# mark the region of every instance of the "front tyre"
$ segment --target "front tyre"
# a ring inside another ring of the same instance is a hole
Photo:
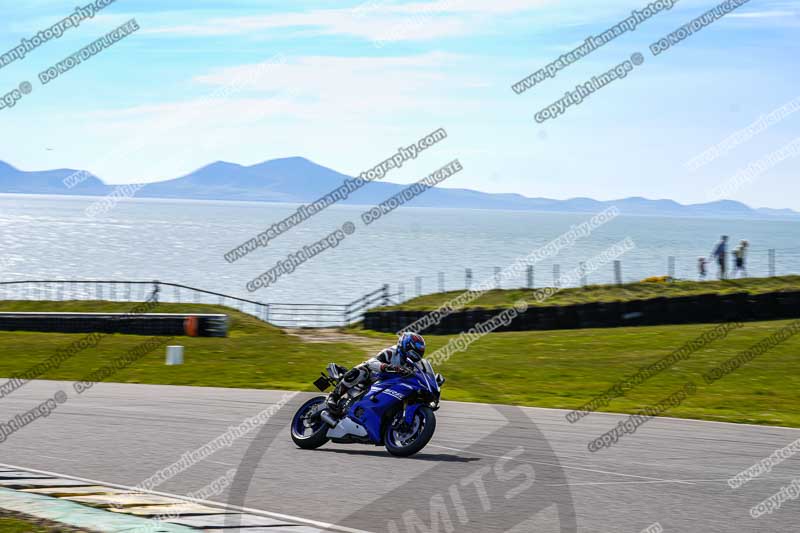
[[[326,396],[319,396],[309,400],[300,407],[295,414],[292,420],[291,427],[291,437],[294,443],[299,447],[303,449],[314,449],[320,447],[329,440],[326,436],[329,425],[321,419],[319,414],[324,408],[324,404],[326,400]]]
[[[397,424],[403,416],[402,412],[398,413],[392,423],[388,424],[384,432],[384,444],[387,451],[394,456],[407,457],[419,452],[427,445],[435,432],[436,420],[433,412],[428,406],[422,406],[416,412],[413,420],[409,426],[404,428]]]

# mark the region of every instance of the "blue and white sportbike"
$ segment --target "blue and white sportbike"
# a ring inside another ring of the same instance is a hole
[[[406,376],[396,373],[380,373],[375,383],[367,383],[354,386],[342,397],[342,416],[333,416],[326,407],[326,396],[318,396],[305,402],[294,415],[291,426],[291,436],[296,445],[305,449],[315,449],[330,441],[337,443],[357,443],[384,446],[389,453],[396,456],[411,456],[425,447],[434,434],[436,423],[434,412],[439,408],[440,388],[445,380],[440,374],[435,374],[428,360],[423,359],[413,364],[413,372]],[[327,367],[327,375],[323,374],[313,383],[322,391],[339,383],[346,372],[347,368],[331,363]]]

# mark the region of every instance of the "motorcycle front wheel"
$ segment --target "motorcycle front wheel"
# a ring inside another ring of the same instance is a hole
[[[291,437],[294,443],[299,447],[305,449],[314,449],[320,447],[328,441],[327,435],[328,425],[319,416],[319,404],[326,402],[326,396],[319,396],[309,400],[300,407],[295,414],[292,420],[291,427]]]
[[[434,433],[436,425],[436,420],[433,412],[428,406],[422,406],[416,412],[413,420],[408,428],[403,428],[395,427],[396,424],[389,423],[384,431],[384,445],[387,451],[394,456],[405,457],[410,456],[420,451],[428,444]],[[395,418],[402,417],[402,413],[398,413]]]

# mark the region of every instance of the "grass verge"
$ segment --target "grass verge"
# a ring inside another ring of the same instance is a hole
[[[78,533],[86,531],[48,521],[35,518],[15,512],[0,510],[0,532],[5,533]]]
[[[642,282],[619,285],[591,285],[579,288],[565,288],[542,302],[535,300],[535,291],[531,289],[498,289],[488,291],[464,307],[505,308],[513,306],[514,302],[523,299],[533,306],[571,305],[580,303],[626,301],[659,297],[674,297],[713,293],[722,294],[745,292],[754,294],[783,291],[800,291],[800,275],[767,278],[753,278],[719,281],[679,281],[662,283]],[[465,291],[452,291],[427,295],[411,299],[397,306],[382,307],[378,310],[434,310]]]
[[[714,327],[710,325],[669,326],[498,333],[487,335],[439,367],[447,379],[443,399],[573,409],[580,407],[617,381],[658,360]],[[153,352],[107,379],[115,382],[306,390],[314,390],[312,382],[329,360],[352,366],[375,353],[378,347],[393,344],[395,336],[353,329],[332,334],[317,342],[268,326],[252,317],[223,307],[185,304],[165,304],[157,310],[165,312],[224,312],[232,316],[229,338],[177,338],[174,342],[185,346],[185,365],[165,367],[163,349]],[[666,415],[700,419],[800,427],[800,372],[800,336],[791,338],[712,385],[706,385],[700,375],[793,321],[751,322],[703,348],[615,400],[602,410],[630,413],[664,399],[690,379],[697,385],[697,393]],[[83,335],[46,333],[0,332],[0,376],[12,376],[52,356],[57,348],[67,346]],[[146,336],[108,335],[95,347],[86,349],[45,374],[41,379],[78,380],[146,340]],[[0,310],[105,311],[128,311],[132,304],[101,302],[2,302]],[[454,336],[427,336],[429,353],[446,344]]]

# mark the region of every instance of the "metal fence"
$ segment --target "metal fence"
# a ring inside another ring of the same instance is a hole
[[[584,263],[573,264],[555,262],[527,266],[523,274],[512,279],[504,278],[502,267],[476,269],[466,268],[461,272],[439,272],[415,276],[412,283],[398,283],[397,300],[401,302],[427,294],[474,289],[487,280],[494,281],[494,287],[501,289],[539,288],[561,286],[562,274],[586,267]],[[595,272],[586,272],[580,276],[578,286],[629,283],[639,281],[649,276],[667,276],[679,280],[713,280],[718,278],[718,264],[712,260],[707,260],[705,277],[700,276],[697,257],[667,256],[653,266],[644,268],[635,260],[623,259],[615,261],[603,269]],[[747,257],[746,272],[736,272],[729,252],[727,259],[727,280],[739,277],[771,277],[797,274],[800,261],[800,249],[771,249],[751,249]]]
[[[0,300],[16,300],[75,301],[80,300],[138,302],[154,299],[160,302],[179,303],[211,304],[230,307],[251,315],[265,322],[282,327],[341,327],[359,322],[366,311],[374,307],[399,303],[398,295],[390,293],[388,284],[348,303],[337,304],[268,303],[238,297],[179,284],[156,281],[65,280],[29,280],[21,281],[0,282]]]
[[[179,284],[154,281],[37,280],[0,282],[0,300],[94,300],[138,302],[154,297],[163,302],[215,304],[234,308],[272,324],[283,327],[341,327],[360,322],[365,312],[371,308],[402,303],[409,299],[427,294],[474,289],[487,279],[494,279],[496,288],[512,289],[560,286],[561,274],[581,267],[582,263],[573,265],[553,263],[531,265],[516,279],[504,279],[502,267],[480,271],[467,268],[462,272],[439,272],[433,275],[414,277],[413,290],[406,291],[406,283],[398,283],[396,292],[391,292],[388,284],[348,303],[336,304],[314,304],[262,302]],[[796,267],[800,262],[800,248],[794,249],[752,249],[748,255],[747,274],[751,277],[771,277],[797,273]],[[618,284],[641,280],[642,276],[631,275],[643,271],[636,261],[624,258],[609,264],[603,271],[587,272],[580,276],[579,284]],[[653,274],[669,276],[676,279],[699,279],[697,260],[678,256],[667,256]],[[710,260],[706,267],[706,280],[717,279],[717,265]],[[732,278],[734,274],[732,261],[728,258],[728,277]]]

